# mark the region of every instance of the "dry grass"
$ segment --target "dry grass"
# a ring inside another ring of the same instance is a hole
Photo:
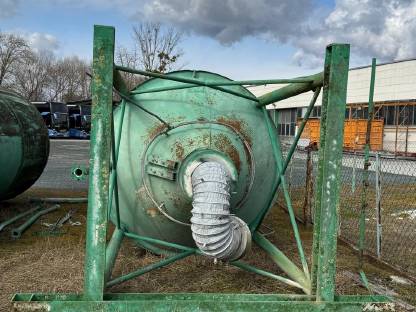
[[[33,226],[18,240],[10,240],[9,235],[10,227],[0,233],[0,311],[10,310],[9,300],[15,292],[81,292],[83,283],[83,265],[84,255],[86,210],[85,204],[66,204],[58,211],[45,216]],[[192,292],[253,293],[299,293],[298,290],[285,286],[273,280],[243,271],[223,263],[214,264],[211,260],[198,256],[192,256],[166,267],[113,287],[108,290],[112,292]],[[294,260],[299,263],[287,215],[279,209],[274,209],[266,221],[264,232],[270,232],[269,228],[275,230],[267,237]],[[137,247],[130,240],[124,240],[113,274],[116,277],[158,260],[159,256],[147,252]],[[367,293],[364,288],[345,277],[344,272],[349,271],[355,272],[356,257],[352,251],[341,244],[338,250],[337,292],[344,294],[356,294]],[[389,276],[393,273],[368,262],[365,267],[371,281],[393,288],[407,298],[414,297],[416,291],[414,286],[403,288],[390,283]],[[71,226],[67,224],[62,228],[62,235],[47,236],[41,222],[54,222],[72,208],[79,208],[73,219],[81,222],[82,226]],[[264,252],[254,247],[244,260],[259,267],[278,273],[277,267],[269,260]],[[11,202],[0,204],[0,218],[3,220],[27,208],[27,201],[22,197]],[[309,256],[312,237],[310,228],[301,228],[301,235],[304,242],[305,251]],[[28,195],[47,196],[57,196],[57,194],[33,191]],[[83,194],[75,194],[71,196],[79,196]]]

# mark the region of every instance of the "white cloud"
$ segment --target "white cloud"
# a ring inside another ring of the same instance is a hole
[[[35,33],[29,33],[24,35],[24,36],[28,41],[30,45],[35,51],[40,52],[56,52],[56,49],[57,51],[59,47],[59,43],[57,39],[57,38],[52,35],[45,33],[33,32]]]
[[[271,0],[209,0],[145,0],[144,5],[135,12],[137,20],[149,20],[165,22],[172,24],[183,30],[211,37],[224,44],[231,44],[247,36],[255,36],[283,43],[288,42],[297,49],[293,57],[294,62],[302,66],[313,68],[322,66],[325,46],[333,42],[350,43],[351,47],[352,63],[368,62],[370,57],[376,57],[381,61],[388,61],[412,57],[416,57],[416,42],[414,38],[416,31],[416,0],[336,0],[333,8],[324,7],[319,5],[314,9],[312,0],[283,0],[279,1]]]
[[[167,23],[177,27],[183,31],[210,37],[226,45],[232,44],[248,36],[254,36],[267,40],[273,40],[278,43],[288,43],[297,49],[293,56],[293,61],[300,65],[313,68],[322,65],[325,47],[329,43],[336,42],[351,43],[351,47],[353,63],[363,60],[368,63],[370,57],[376,57],[382,61],[388,61],[416,56],[416,42],[414,38],[416,31],[416,0],[335,0],[335,7],[322,6],[315,0],[153,0],[39,0],[35,3],[76,8],[118,10],[133,22],[156,21]],[[57,39],[39,35],[33,39],[36,48],[49,47],[56,50],[58,46]],[[3,11],[0,16],[13,14],[20,0],[0,0],[0,7]]]
[[[293,58],[298,64],[310,67],[315,67],[322,64],[324,49],[325,45],[334,42],[343,42],[351,44],[351,50],[355,60],[366,59],[368,63],[369,57],[376,57],[382,61],[388,61],[412,57],[416,57],[416,42],[414,38],[416,31],[416,0],[338,0],[334,9],[326,18],[313,24],[302,34],[292,39],[293,43],[298,49]]]
[[[5,32],[7,33],[16,35],[25,39],[31,48],[36,52],[41,52],[39,53],[45,52],[54,53],[58,51],[60,47],[60,43],[56,37],[52,35],[47,33],[33,32],[29,32],[25,30],[21,29],[15,29]]]
[[[142,10],[137,11],[137,20],[144,19],[173,24],[185,31],[189,31],[214,38],[224,44],[231,44],[247,36],[270,36],[278,38],[281,41],[285,41],[299,31],[299,26],[307,16],[309,10],[312,10],[312,0],[299,0],[295,1],[287,0],[283,1],[267,0],[212,0],[208,1],[204,0],[147,0]]]

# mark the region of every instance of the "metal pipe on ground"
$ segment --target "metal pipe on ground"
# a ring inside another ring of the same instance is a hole
[[[41,207],[42,206],[37,206],[33,208],[23,212],[1,223],[0,224],[0,231],[1,231],[7,226],[13,223],[27,215],[28,215],[40,209]]]
[[[39,211],[32,216],[24,223],[18,227],[11,230],[11,237],[15,239],[16,239],[20,238],[23,233],[41,216],[51,212],[60,208],[59,204],[52,205],[54,206]]]
[[[80,197],[78,198],[30,198],[30,201],[33,202],[56,203],[87,203],[88,201],[89,200],[85,197]]]

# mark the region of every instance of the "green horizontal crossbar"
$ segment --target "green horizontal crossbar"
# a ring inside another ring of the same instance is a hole
[[[161,79],[169,80],[201,86],[204,86],[227,93],[240,97],[248,99],[253,101],[258,102],[258,98],[250,94],[242,94],[244,93],[234,91],[230,89],[223,88],[219,86],[208,86],[202,81],[195,79],[186,78],[173,76],[174,75],[168,75],[140,70],[128,68],[129,67],[116,66],[116,70],[124,71],[130,73],[143,75]]]
[[[394,307],[387,296],[336,296],[334,302],[316,302],[314,296],[298,295],[258,294],[211,294],[207,293],[145,294],[104,294],[103,301],[83,301],[82,294],[16,294],[12,300],[15,311],[58,311],[62,312],[83,311],[157,311],[225,311],[229,310],[238,311],[325,311],[362,311],[366,309],[378,309],[385,310]]]
[[[185,84],[183,83],[179,85],[173,86],[156,88],[145,90],[135,90],[130,93],[135,94],[139,94],[160,92],[176,90],[192,88],[204,86],[221,86],[244,85],[255,85],[276,84],[299,83],[305,83],[312,82],[312,79],[300,77],[301,78],[285,79],[256,80],[232,81],[206,81],[194,80],[203,83],[201,84]]]

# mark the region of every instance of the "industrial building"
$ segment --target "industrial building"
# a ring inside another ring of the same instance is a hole
[[[410,155],[416,152],[416,59],[408,59],[388,63],[378,64],[376,68],[375,91],[374,97],[375,111],[375,120],[381,120],[380,144],[378,149],[391,153]],[[349,70],[347,97],[347,106],[345,118],[350,121],[368,118],[368,103],[371,66],[356,67]],[[278,125],[278,133],[284,139],[290,139],[295,135],[299,119],[303,117],[313,93],[312,91],[272,104],[268,106],[272,117]],[[248,88],[254,95],[259,96],[279,87],[275,85],[262,85]],[[322,93],[320,95],[311,116],[319,119]]]

